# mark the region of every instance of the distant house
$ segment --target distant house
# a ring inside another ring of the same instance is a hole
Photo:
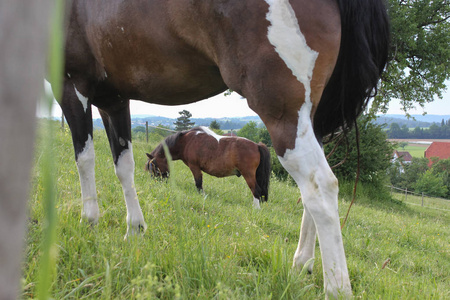
[[[397,160],[400,164],[400,172],[404,173],[404,167],[406,164],[410,164],[412,162],[412,158],[411,154],[407,151],[400,151],[394,150],[392,161],[394,164]]]
[[[393,161],[400,161],[400,163],[407,163],[405,164],[411,163],[412,159],[412,158],[411,154],[407,151],[400,151],[394,150],[393,159]]]
[[[436,157],[440,159],[446,159],[450,158],[450,142],[433,142],[425,151],[425,157],[429,159],[428,167],[429,166],[430,168],[433,163],[432,159],[430,158]]]

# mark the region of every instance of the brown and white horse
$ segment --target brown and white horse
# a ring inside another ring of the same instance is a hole
[[[91,1],[85,0],[73,0],[68,22],[65,50],[65,72],[63,97],[59,100],[72,132],[76,159],[80,177],[83,203],[82,217],[93,223],[98,222],[99,212],[95,183],[91,104],[99,108],[111,146],[117,176],[122,184],[127,208],[127,235],[146,228],[134,185],[134,166],[130,129],[129,99],[136,99],[158,104],[175,105],[198,101],[230,89],[246,98],[250,107],[260,116],[270,133],[275,150],[282,164],[292,176],[300,188],[304,207],[299,244],[294,256],[294,266],[299,267],[314,256],[316,233],[319,239],[323,264],[325,290],[328,295],[351,295],[351,290],[338,216],[338,183],[325,158],[321,143],[323,137],[339,129],[350,127],[363,109],[375,89],[387,59],[389,29],[386,11],[382,0],[226,0],[126,0]]]
[[[169,168],[168,161],[165,154],[163,143],[167,145],[168,150],[173,160],[182,160],[190,169],[194,177],[196,187],[199,191],[203,190],[202,181],[202,171],[210,175],[217,177],[238,176],[243,176],[253,195],[253,204],[255,208],[260,208],[260,201],[268,201],[268,189],[270,180],[271,164],[271,159],[269,149],[262,143],[257,144],[245,138],[239,137],[219,136],[207,127],[200,126],[186,131],[179,132],[168,137],[151,152],[146,154],[148,158],[145,169],[155,176],[162,177],[169,177]]]

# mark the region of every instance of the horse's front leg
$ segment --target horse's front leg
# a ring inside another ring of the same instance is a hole
[[[131,125],[128,100],[123,100],[123,105],[119,108],[105,110],[99,109],[110,144],[115,166],[115,172],[122,186],[124,196],[127,210],[127,232],[125,239],[129,236],[145,231],[147,227],[139,203],[134,182],[134,172],[135,164],[133,154],[131,139]]]
[[[91,106],[89,96],[92,95],[89,87],[84,81],[74,78],[67,75],[64,84],[63,97],[59,102],[71,130],[76,162],[78,170],[80,182],[83,205],[82,212],[82,220],[85,220],[92,224],[98,223],[99,215],[99,211],[95,181],[95,157],[93,141],[93,134]]]
[[[199,192],[203,192],[202,182],[202,173],[201,168],[194,164],[190,164],[188,165],[194,177],[195,184]]]
[[[313,219],[306,206],[304,206],[304,210],[302,219],[300,235],[299,239],[298,246],[294,255],[294,259],[293,266],[297,268],[301,268],[306,265],[309,260],[314,258],[315,247],[316,237],[316,227]],[[311,261],[307,267],[309,273],[312,273],[313,265]]]

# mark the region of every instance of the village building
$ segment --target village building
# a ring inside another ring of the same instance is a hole
[[[407,151],[400,151],[394,150],[392,161],[394,163],[398,161],[400,164],[400,172],[404,173],[404,167],[406,164],[410,164],[412,162],[412,158],[411,154]]]
[[[430,168],[435,161],[442,159],[446,159],[450,158],[450,142],[433,142],[425,151],[424,156],[429,159],[428,167],[429,166]],[[434,158],[438,158],[437,160]]]

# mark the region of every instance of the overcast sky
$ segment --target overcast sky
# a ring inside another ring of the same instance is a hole
[[[171,106],[165,106],[146,103],[139,101],[131,101],[131,115],[152,115],[173,118],[179,117],[179,111],[186,109],[191,113],[193,118],[205,118],[209,117],[213,118],[234,117],[257,116],[248,106],[246,100],[241,98],[237,93],[233,93],[229,96],[225,96],[221,94],[211,98],[187,105]],[[442,115],[450,115],[450,92],[448,88],[444,95],[443,99],[437,99],[430,103],[425,105],[425,109],[420,108],[417,104],[417,109],[410,111],[410,114],[423,114],[424,110],[427,114]],[[389,109],[388,114],[404,114],[398,101],[392,101],[389,105]],[[58,104],[55,102],[52,115],[56,117],[61,117],[61,110]],[[100,118],[97,108],[93,107],[93,118]],[[46,90],[49,90],[49,86],[46,82]],[[42,112],[37,115],[43,116]],[[450,82],[446,85],[450,87]]]

